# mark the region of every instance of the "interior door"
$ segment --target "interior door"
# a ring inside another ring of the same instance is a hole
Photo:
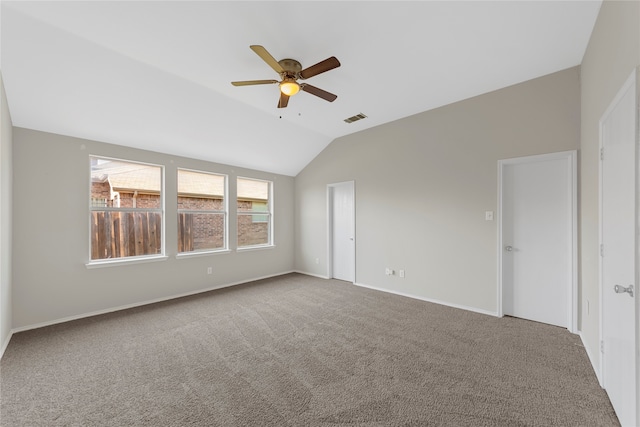
[[[355,282],[355,235],[354,194],[354,183],[352,181],[329,185],[330,197],[330,208],[331,216],[330,220],[332,257],[332,273],[331,277],[351,282]]]
[[[575,151],[507,160],[501,161],[501,233],[502,241],[501,256],[502,310],[504,314],[572,329],[572,295],[574,271],[574,230],[575,218],[574,197]]]
[[[636,413],[637,397],[636,393],[637,369],[635,352],[636,326],[636,222],[636,148],[637,141],[636,128],[637,115],[635,74],[623,88],[601,120],[601,290],[602,312],[602,369],[603,383],[620,421],[623,426],[635,426],[640,422]]]

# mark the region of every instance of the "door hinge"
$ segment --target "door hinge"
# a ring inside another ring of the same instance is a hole
[[[604,257],[604,245],[602,244],[600,244],[600,256],[603,257]]]
[[[604,353],[604,342],[602,339],[600,342],[600,351],[603,355]]]
[[[603,147],[601,148],[600,149],[600,160],[604,160],[604,147]]]

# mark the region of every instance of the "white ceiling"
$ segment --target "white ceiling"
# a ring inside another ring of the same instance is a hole
[[[1,67],[13,125],[294,176],[335,138],[580,64],[602,1],[570,1],[360,1],[234,2],[200,1],[191,2],[1,1]],[[293,58],[306,67],[335,55],[343,65],[306,81],[339,96],[333,104],[303,92],[291,98],[287,109],[277,109],[278,89],[276,85],[233,87],[231,80],[275,79],[279,76],[248,47],[253,44],[264,45],[276,59]],[[361,112],[369,118],[348,125],[342,120]]]

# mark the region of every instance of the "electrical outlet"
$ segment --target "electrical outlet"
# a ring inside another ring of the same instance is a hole
[[[207,274],[210,274],[208,275],[212,274],[212,268],[211,266],[207,268]]]

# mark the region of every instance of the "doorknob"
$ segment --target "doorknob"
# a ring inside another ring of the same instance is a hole
[[[633,289],[633,285],[628,285],[630,286],[626,287],[619,285],[615,285],[614,287],[614,291],[617,293],[629,293],[629,294],[632,298],[634,295]]]
[[[508,252],[509,252],[513,251],[513,247],[509,245],[510,246],[505,246],[505,250]]]

